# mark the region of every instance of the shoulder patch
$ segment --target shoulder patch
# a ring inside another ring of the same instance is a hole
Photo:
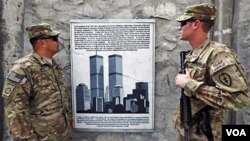
[[[221,59],[217,61],[213,64],[212,64],[211,68],[213,72],[216,72],[228,66],[233,64],[234,63],[227,59],[222,60],[224,59]]]
[[[16,86],[15,84],[7,82],[4,87],[3,94],[3,95],[8,97],[12,92]]]
[[[19,74],[15,72],[10,72],[7,77],[7,79],[8,79],[17,83],[21,82],[21,81],[24,77],[24,76]]]
[[[219,78],[222,84],[223,83],[225,85],[230,87],[232,83],[232,81],[230,75],[226,73],[221,73],[219,76]]]

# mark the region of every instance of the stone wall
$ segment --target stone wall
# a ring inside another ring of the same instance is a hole
[[[187,43],[178,40],[178,35],[177,26],[179,25],[175,20],[176,16],[182,14],[187,5],[208,2],[214,3],[214,0],[24,0],[0,0],[1,4],[1,16],[0,42],[3,47],[0,56],[2,61],[0,72],[2,76],[0,76],[2,83],[11,62],[27,54],[31,51],[31,46],[28,40],[25,30],[25,26],[35,23],[45,22],[50,23],[53,27],[61,32],[60,39],[62,50],[54,58],[63,65],[69,84],[70,84],[70,19],[149,19],[153,18],[156,19],[155,48],[155,109],[155,128],[153,132],[145,133],[130,133],[124,132],[120,133],[106,132],[93,132],[89,133],[85,132],[75,131],[73,137],[75,141],[173,141],[177,139],[177,134],[173,126],[172,117],[173,111],[179,97],[179,90],[175,87],[173,82],[175,76],[179,70],[179,51],[190,49]],[[223,20],[218,20],[211,37],[221,42],[229,43],[238,52],[240,61],[245,65],[248,75],[248,80],[250,80],[250,64],[247,58],[250,54],[250,29],[249,20],[250,20],[249,9],[250,2],[247,0],[235,1],[237,0],[220,0],[215,3],[219,9],[220,15]],[[237,113],[238,123],[250,123],[249,119],[249,109]],[[9,141],[8,135],[6,132],[4,140]]]

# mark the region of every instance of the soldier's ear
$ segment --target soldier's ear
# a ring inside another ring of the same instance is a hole
[[[197,29],[200,25],[201,27],[201,21],[199,20],[195,20],[197,21],[192,22],[192,25],[194,29]]]
[[[37,45],[41,47],[46,47],[46,43],[45,40],[39,39],[37,41]]]

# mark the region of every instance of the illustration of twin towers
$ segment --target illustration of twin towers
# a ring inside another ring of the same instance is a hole
[[[94,55],[89,57],[90,65],[90,88],[84,83],[80,83],[76,88],[76,112],[79,113],[149,113],[148,89],[148,82],[135,82],[135,89],[130,91],[133,93],[124,95],[123,80],[124,75],[123,74],[123,65],[122,56],[117,54],[113,54],[108,56],[108,85],[104,91],[104,75],[103,60],[103,56],[98,55]]]

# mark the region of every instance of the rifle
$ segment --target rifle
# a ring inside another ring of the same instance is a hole
[[[192,117],[191,116],[191,109],[190,98],[185,95],[184,92],[184,88],[182,88],[181,91],[180,105],[181,121],[184,126],[184,135],[185,141],[190,141],[190,132],[189,127],[190,129],[189,122],[190,122]],[[186,69],[185,63],[186,55],[189,51],[183,51],[180,53],[181,65],[181,69],[180,74],[184,74],[186,73],[185,69]]]

